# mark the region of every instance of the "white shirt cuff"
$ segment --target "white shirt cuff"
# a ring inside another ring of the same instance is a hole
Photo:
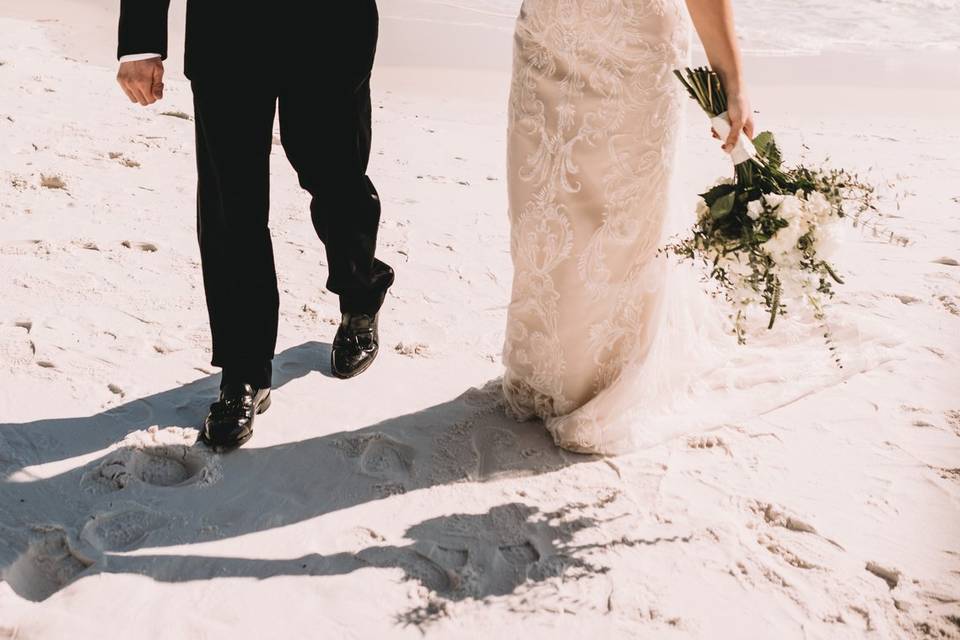
[[[147,60],[157,58],[162,58],[161,54],[155,53],[140,53],[138,54],[131,54],[125,55],[119,58],[119,63],[138,61]]]

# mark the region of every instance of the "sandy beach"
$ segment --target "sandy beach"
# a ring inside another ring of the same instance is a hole
[[[768,411],[615,459],[560,452],[537,423],[516,424],[505,416],[495,389],[511,277],[503,165],[510,34],[397,0],[382,3],[383,39],[374,80],[374,176],[384,204],[380,248],[399,276],[383,311],[381,357],[371,371],[348,383],[329,377],[329,349],[339,318],[336,298],[324,290],[324,252],[310,225],[307,199],[278,145],[272,157],[272,230],[282,293],[274,404],[245,448],[222,456],[195,444],[196,430],[220,384],[210,354],[196,236],[192,102],[179,55],[171,55],[165,100],[147,109],[131,106],[114,83],[114,2],[0,0],[0,556],[0,638],[317,638],[491,638],[521,630],[528,638],[960,638],[960,96],[956,53],[750,58],[759,125],[775,131],[790,159],[830,160],[870,177],[883,194],[883,228],[911,240],[905,248],[854,230],[840,263],[847,277],[834,311],[852,330],[841,334],[840,351],[863,365],[827,382],[787,382],[774,337],[756,346],[756,372],[791,399]],[[691,103],[679,185],[690,197],[731,169]],[[765,392],[739,379],[743,394]],[[785,324],[783,341],[803,331]]]

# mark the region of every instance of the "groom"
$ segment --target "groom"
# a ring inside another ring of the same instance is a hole
[[[329,268],[328,289],[339,296],[342,319],[332,346],[331,364],[334,375],[347,379],[368,369],[378,352],[377,316],[395,276],[391,268],[374,257],[381,206],[375,188],[366,174],[371,144],[370,78],[378,34],[378,16],[375,0],[238,2],[234,0],[187,0],[185,72],[192,85],[196,126],[198,235],[213,344],[212,365],[222,367],[221,392],[201,430],[201,439],[213,446],[227,448],[241,445],[252,436],[254,419],[270,405],[271,366],[277,335],[279,298],[268,219],[270,158],[275,112],[279,111],[281,143],[302,187],[312,195],[311,211],[314,228],[326,249]],[[118,81],[130,100],[145,106],[163,98],[163,61],[167,54],[167,14],[170,0],[121,0]]]

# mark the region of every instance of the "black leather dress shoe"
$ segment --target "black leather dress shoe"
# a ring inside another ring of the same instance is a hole
[[[377,355],[379,347],[379,340],[377,322],[377,315],[358,314],[344,313],[333,344],[331,354],[331,365],[333,376],[344,379],[351,378],[363,372],[370,367]]]
[[[204,423],[199,439],[211,447],[219,449],[230,449],[238,447],[247,442],[253,435],[254,418],[268,409],[271,403],[270,388],[254,389],[248,384],[226,384],[221,390],[220,399],[210,406],[210,412]]]

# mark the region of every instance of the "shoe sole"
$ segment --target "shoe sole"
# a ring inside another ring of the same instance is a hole
[[[252,421],[251,422],[251,428],[249,433],[244,437],[231,444],[221,444],[211,443],[205,436],[202,429],[198,439],[208,446],[217,451],[229,451],[234,450],[242,446],[252,438],[253,434]],[[272,403],[272,394],[269,394],[258,406],[254,415],[258,416],[266,412],[270,407]]]

